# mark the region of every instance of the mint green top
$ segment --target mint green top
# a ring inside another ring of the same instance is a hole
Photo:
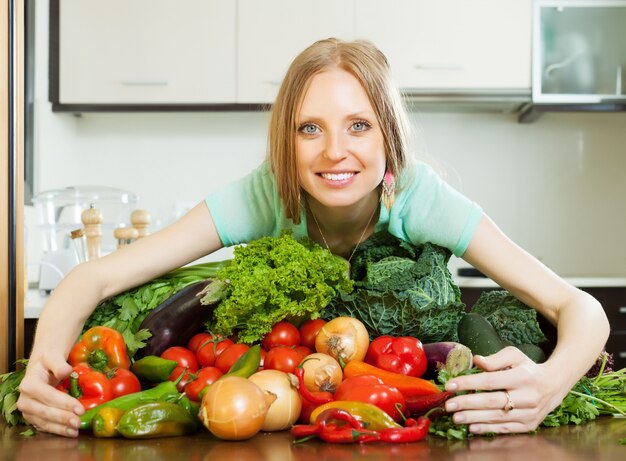
[[[466,252],[482,213],[482,208],[457,191],[440,178],[428,164],[417,162],[406,167],[398,183],[395,200],[390,210],[381,205],[376,231],[388,230],[392,235],[415,244],[430,242],[447,248],[459,257]],[[283,229],[290,229],[296,239],[307,235],[306,213],[302,209],[300,224],[296,225],[291,219],[287,219],[276,186],[276,181],[268,163],[264,163],[246,176],[222,189],[207,196],[206,202],[223,245],[228,246],[244,243],[266,236],[278,236]]]

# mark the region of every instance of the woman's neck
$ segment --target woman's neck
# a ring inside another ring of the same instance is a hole
[[[379,208],[378,194],[372,193],[361,201],[349,207],[343,207],[333,208],[324,206],[309,196],[306,197],[307,203],[307,228],[309,236],[314,240],[334,253],[350,259],[352,252],[357,245],[368,238],[373,232],[379,216],[375,216]]]

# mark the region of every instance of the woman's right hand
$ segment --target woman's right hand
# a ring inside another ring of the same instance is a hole
[[[80,415],[84,414],[84,409],[77,399],[55,388],[58,383],[70,375],[72,368],[59,352],[48,351],[38,358],[29,360],[25,375],[19,387],[20,395],[16,407],[21,411],[24,418],[38,430],[64,436],[77,437],[80,423]]]

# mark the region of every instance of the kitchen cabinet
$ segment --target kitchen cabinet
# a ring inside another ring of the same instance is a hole
[[[407,92],[438,89],[442,91],[451,90],[459,91],[484,89],[495,90],[529,90],[531,83],[531,0],[475,0],[470,2],[465,0],[398,0],[381,5],[380,0],[360,0],[355,11],[357,37],[370,39],[387,55],[399,86]]]
[[[235,1],[209,0],[186,0],[182,3],[168,0],[110,0],[106,1],[64,0],[51,0],[51,29],[58,26],[58,40],[57,55],[52,57],[52,65],[58,65],[58,85],[51,88],[51,100],[58,104],[193,104],[234,102],[236,95],[236,5]],[[59,22],[53,24],[55,16]]]
[[[270,104],[274,101],[280,84],[289,65],[298,53],[317,40],[330,37],[335,37],[348,40],[354,38],[354,16],[355,4],[354,0],[318,0],[313,3],[301,0],[239,0],[237,21],[238,39],[237,64],[238,68],[237,83],[237,102],[244,103]]]
[[[614,355],[614,369],[626,368],[626,286],[594,286],[593,282],[589,286],[580,286],[580,289],[587,292],[596,298],[602,305],[605,311],[611,326],[611,332],[606,345],[606,350]],[[483,291],[495,289],[496,288],[461,287],[461,296],[464,303],[469,307],[473,305]],[[540,324],[550,343],[555,345],[556,337],[556,329],[544,319],[540,318]]]

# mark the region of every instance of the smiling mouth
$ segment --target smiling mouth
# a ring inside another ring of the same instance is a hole
[[[344,173],[320,173],[320,174],[324,179],[334,181],[343,181],[349,179],[354,176],[355,176],[356,173],[352,172],[346,172]]]

